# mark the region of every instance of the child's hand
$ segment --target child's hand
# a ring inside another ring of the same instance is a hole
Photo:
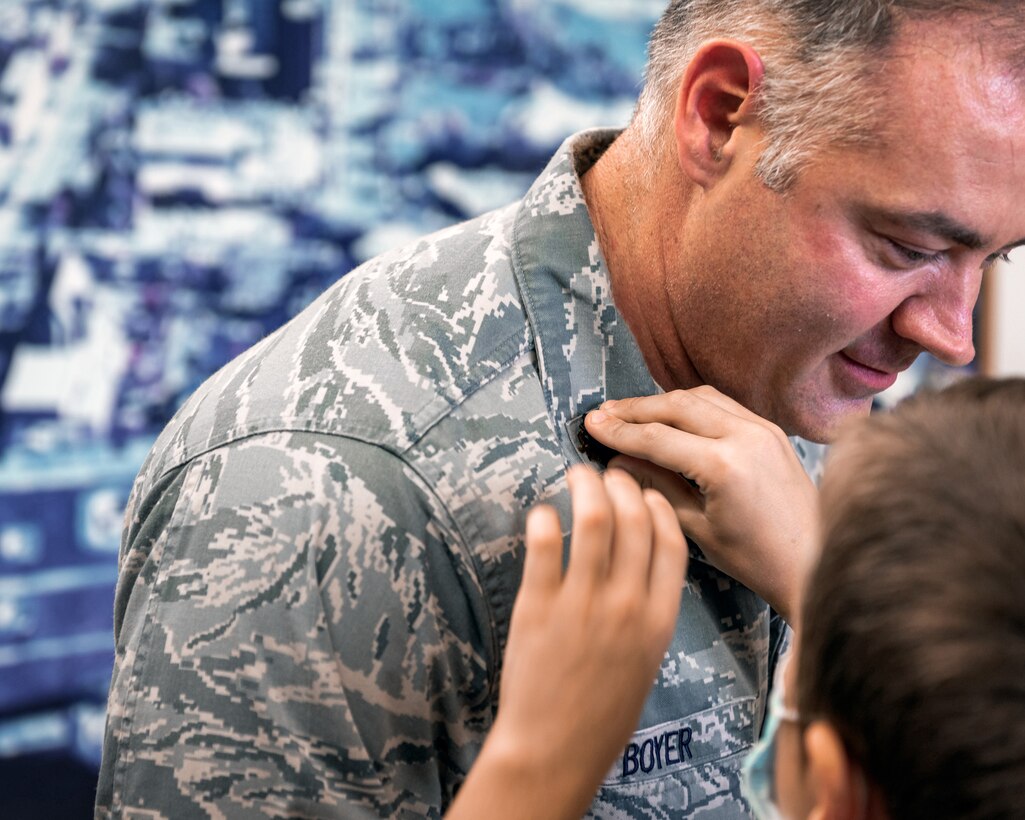
[[[814,563],[817,546],[817,493],[783,431],[707,385],[690,390],[606,403],[599,413],[590,413],[585,420],[587,431],[602,443],[626,455],[613,459],[610,464],[630,471],[643,485],[659,489],[672,504],[685,532],[699,543],[711,563],[759,594],[789,620],[797,613],[800,588],[808,568]]]
[[[672,507],[658,492],[643,489],[625,472],[611,469],[603,477],[580,465],[569,470],[573,518],[570,559],[565,575],[562,570],[562,531],[556,511],[547,507],[534,508],[527,519],[525,574],[513,611],[495,724],[449,816],[526,817],[579,817],[633,732],[675,626],[686,569],[685,543]]]

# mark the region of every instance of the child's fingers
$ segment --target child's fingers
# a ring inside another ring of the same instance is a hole
[[[689,482],[681,473],[657,465],[644,459],[621,454],[615,456],[610,462],[610,467],[620,469],[630,473],[643,489],[655,489],[667,498],[672,506],[687,513],[700,512],[705,501],[700,490]]]
[[[732,398],[723,394],[709,385],[701,385],[686,391],[737,416],[742,419],[764,426],[772,426],[771,422],[753,412]]]
[[[522,584],[522,589],[528,593],[554,593],[560,586],[562,575],[562,539],[561,524],[556,509],[547,505],[538,505],[528,512],[526,527],[526,553]]]
[[[644,489],[654,489],[666,498],[676,513],[680,526],[699,542],[708,534],[708,527],[704,509],[705,501],[701,492],[686,481],[680,474],[638,458],[619,455],[610,462],[610,466],[629,472]]]
[[[692,391],[675,390],[671,392],[604,402],[599,410],[635,427],[649,424],[662,425],[703,438],[718,438],[733,421],[732,414],[717,403],[711,402]],[[592,425],[598,430],[601,416],[587,415],[585,422],[590,433]]]
[[[622,470],[610,469],[604,475],[605,487],[612,505],[614,523],[610,575],[622,580],[639,595],[645,594],[651,558],[652,536],[651,516],[640,486],[630,474]]]
[[[653,547],[649,579],[649,599],[657,603],[660,609],[658,617],[666,631],[671,631],[677,616],[687,569],[688,557],[685,538],[672,506],[661,494],[653,490],[644,490],[644,497],[650,511],[653,528]]]
[[[667,469],[691,477],[701,485],[703,473],[709,462],[710,455],[714,455],[718,437],[699,435],[660,421],[636,421],[624,420],[612,413],[596,412],[586,416],[587,431],[598,441],[624,455],[648,461]],[[718,408],[713,408],[720,416],[729,417],[735,424],[739,421],[736,417]],[[701,402],[707,407],[713,407],[709,402]]]
[[[570,556],[566,580],[591,584],[604,579],[608,575],[613,527],[613,511],[601,478],[593,469],[584,465],[577,465],[569,469],[567,476],[571,494],[572,526]]]

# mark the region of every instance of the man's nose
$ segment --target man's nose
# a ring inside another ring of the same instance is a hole
[[[941,361],[952,366],[968,365],[975,357],[973,338],[973,311],[980,291],[982,270],[953,270],[940,280],[933,282],[901,303],[892,315],[893,330],[899,335],[915,343]]]

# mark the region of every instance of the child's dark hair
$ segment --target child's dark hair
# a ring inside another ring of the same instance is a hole
[[[881,791],[892,818],[1025,819],[1025,379],[976,379],[968,379],[941,392],[916,395],[890,412],[874,415],[847,429],[836,446],[822,487],[824,550],[804,603],[798,677],[798,705],[804,720],[826,718],[836,726],[848,748]]]

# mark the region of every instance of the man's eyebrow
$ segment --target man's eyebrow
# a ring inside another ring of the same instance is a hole
[[[991,244],[990,240],[941,211],[907,211],[880,209],[875,213],[884,220],[895,224],[902,225],[937,236],[943,237],[972,250],[979,250]],[[1002,247],[1001,252],[1008,252],[1025,244],[1025,237]]]
[[[908,212],[883,210],[880,215],[884,218],[896,224],[900,224],[930,234],[948,239],[971,250],[979,250],[991,243],[974,230],[962,224],[945,213],[936,211],[916,211]]]

